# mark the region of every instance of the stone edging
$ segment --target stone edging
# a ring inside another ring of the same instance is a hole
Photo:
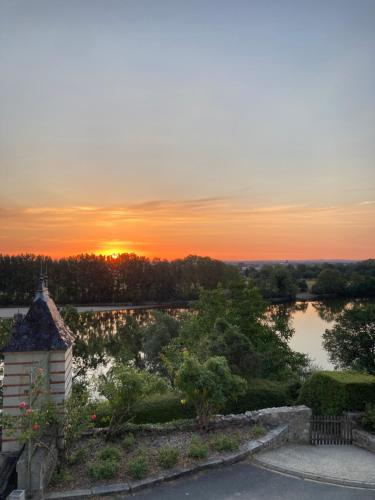
[[[250,441],[241,446],[238,452],[226,455],[223,457],[207,459],[203,462],[184,468],[176,468],[166,472],[159,476],[139,481],[132,481],[125,483],[120,483],[109,485],[93,487],[89,489],[74,490],[51,493],[44,496],[45,499],[52,500],[67,500],[79,498],[87,498],[100,495],[108,495],[120,493],[131,493],[146,488],[150,487],[162,482],[177,479],[203,470],[231,464],[241,461],[265,448],[272,448],[280,445],[287,441],[288,431],[288,425],[281,425],[270,431],[263,437],[257,440]]]
[[[333,484],[341,486],[352,487],[366,489],[370,489],[375,491],[375,483],[370,483],[359,481],[354,481],[331,477],[332,476],[324,476],[307,472],[290,469],[275,465],[266,463],[258,459],[254,459],[254,464],[264,469],[285,474],[295,477],[303,479],[326,483]]]

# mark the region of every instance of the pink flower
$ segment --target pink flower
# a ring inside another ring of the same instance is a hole
[[[34,411],[30,408],[28,408],[25,413],[27,415],[29,415]]]
[[[98,418],[97,417],[95,414],[92,414],[90,417],[91,420],[94,421]]]
[[[28,406],[26,402],[22,401],[21,401],[18,406],[19,406],[20,409],[26,409]]]
[[[34,423],[32,426],[32,430],[34,431],[38,431],[40,429],[40,425],[38,423]]]

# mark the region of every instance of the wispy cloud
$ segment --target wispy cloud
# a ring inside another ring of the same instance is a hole
[[[375,203],[371,201],[335,206],[315,206],[304,204],[253,205],[225,197],[212,197],[199,199],[177,200],[152,200],[141,203],[110,206],[80,206],[0,207],[0,252],[34,251],[62,255],[91,251],[110,251],[114,249],[126,250],[162,256],[193,252],[202,252],[217,255],[220,247],[227,247],[226,252],[231,252],[231,256],[238,256],[239,249],[253,248],[258,240],[274,248],[288,246],[293,242],[294,248],[305,247],[310,240],[310,248],[320,247],[325,249],[334,234],[348,249],[353,243],[353,233],[358,234],[366,248],[375,248]]]

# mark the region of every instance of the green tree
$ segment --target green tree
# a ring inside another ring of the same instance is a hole
[[[345,277],[342,272],[337,269],[331,268],[326,268],[321,271],[318,276],[316,282],[313,287],[313,292],[319,294],[326,295],[324,294],[335,295],[342,295],[345,291]]]
[[[177,388],[181,391],[187,402],[191,402],[195,408],[199,425],[203,428],[207,428],[211,416],[224,407],[227,401],[231,399],[235,399],[245,392],[247,385],[244,379],[231,373],[227,362],[224,357],[212,357],[202,363],[194,356],[185,353],[184,360],[176,375],[175,383]]]
[[[350,309],[345,309],[338,318],[336,323],[331,329],[327,329],[323,335],[323,346],[328,351],[331,361],[340,368],[352,368],[365,371],[375,375],[375,304],[366,304],[364,305],[357,305]]]
[[[158,393],[164,393],[167,389],[166,381],[160,377],[145,371],[125,365],[119,364],[111,368],[106,375],[101,375],[99,379],[99,391],[109,402],[112,415],[109,433],[116,433],[121,424],[131,419],[134,414],[135,405],[148,396]]]

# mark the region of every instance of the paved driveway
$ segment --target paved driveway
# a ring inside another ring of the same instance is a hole
[[[254,465],[249,461],[213,470],[208,471],[183,479],[168,483],[161,484],[151,489],[130,496],[139,500],[178,500],[182,499],[207,500],[346,500],[375,500],[375,490],[369,490],[343,487],[300,479],[270,471]]]
[[[341,481],[346,481],[355,483],[362,482],[371,484],[375,490],[375,454],[360,448],[353,446],[339,446],[329,445],[315,446],[290,444],[273,450],[266,451],[256,456],[257,460],[267,467],[282,471],[287,470],[291,472],[314,475],[324,479],[325,478],[340,482]]]

